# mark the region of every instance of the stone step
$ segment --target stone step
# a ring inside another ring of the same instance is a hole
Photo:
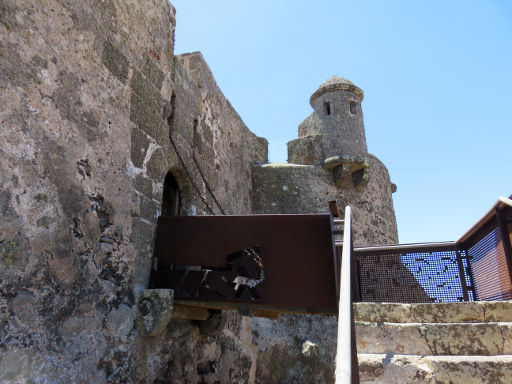
[[[424,356],[381,354],[358,354],[361,384],[485,384],[512,384],[512,355],[492,356]]]
[[[498,301],[490,302],[437,303],[410,304],[390,303],[354,303],[354,313],[356,321],[379,322],[410,323],[445,323],[468,322],[512,322],[512,301]]]
[[[483,322],[479,323],[374,323],[357,321],[356,326],[357,347],[359,353],[394,353],[406,355],[481,355],[485,356],[500,355],[512,355],[512,323]]]

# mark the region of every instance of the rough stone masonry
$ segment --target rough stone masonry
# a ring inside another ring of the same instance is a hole
[[[341,207],[349,203],[354,208],[357,244],[381,244],[397,242],[396,225],[391,196],[393,189],[385,165],[367,152],[361,108],[362,91],[346,80],[335,78],[322,85],[310,99],[315,112],[299,127],[299,139],[289,142],[289,164],[267,164],[267,141],[250,132],[217,85],[200,52],[178,56],[173,53],[175,11],[167,0],[2,0],[0,8],[0,382],[17,383],[333,383],[333,370],[335,319],[306,316],[285,316],[277,320],[251,318],[228,312],[226,326],[218,335],[201,334],[198,322],[173,320],[159,337],[141,337],[134,325],[137,298],[148,285],[156,220],[161,211],[166,175],[172,175],[179,188],[181,215],[208,214],[206,204],[216,207],[206,187],[210,187],[228,214],[325,212],[329,200],[336,199]],[[169,139],[170,134],[186,167],[182,165]]]

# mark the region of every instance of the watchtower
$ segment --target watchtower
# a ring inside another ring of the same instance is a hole
[[[333,156],[346,155],[358,156],[367,154],[367,148],[361,103],[364,97],[363,91],[345,78],[337,76],[333,76],[321,84],[311,97],[309,101],[315,112],[317,124],[302,124],[299,128],[299,138],[311,135],[321,135],[325,159]]]

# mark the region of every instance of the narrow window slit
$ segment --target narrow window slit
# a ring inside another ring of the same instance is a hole
[[[357,103],[355,101],[351,100],[350,103],[350,110],[351,114],[357,114]]]
[[[323,106],[324,106],[324,111],[326,115],[330,115],[331,113],[331,111],[330,102],[325,102]]]

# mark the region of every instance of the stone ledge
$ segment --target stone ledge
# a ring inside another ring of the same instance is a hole
[[[481,302],[447,303],[401,304],[399,303],[355,303],[354,306],[355,321],[381,322],[404,323],[451,323],[464,322],[468,323],[481,322],[512,322],[512,301],[494,302]]]
[[[427,356],[380,354],[358,354],[361,384],[394,383],[409,384],[407,383],[450,384],[456,383],[473,384],[489,383],[498,384],[509,384],[512,377],[512,355],[492,356]]]
[[[358,351],[365,353],[397,353],[411,355],[507,355],[512,353],[512,324],[491,322],[473,323],[385,323],[356,322],[356,331]]]

